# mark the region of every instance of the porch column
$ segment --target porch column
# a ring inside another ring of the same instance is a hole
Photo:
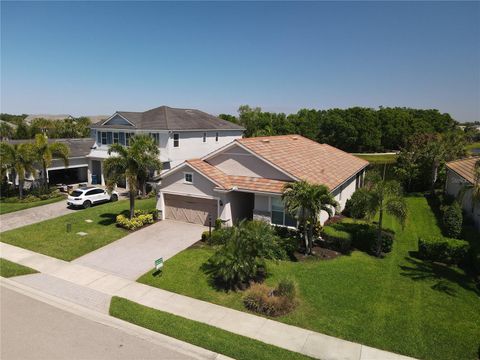
[[[161,213],[161,220],[165,220],[165,209],[164,196],[163,192],[160,191],[158,195],[157,196],[157,202],[156,206],[157,208]]]

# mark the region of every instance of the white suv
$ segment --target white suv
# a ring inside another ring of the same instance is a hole
[[[88,208],[93,204],[119,200],[118,199],[118,193],[114,191],[110,194],[104,189],[95,187],[84,187],[76,189],[69,194],[67,201],[67,206]]]

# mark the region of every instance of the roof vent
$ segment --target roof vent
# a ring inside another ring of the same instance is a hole
[[[270,141],[270,139],[262,139],[262,142],[265,143],[269,143]]]

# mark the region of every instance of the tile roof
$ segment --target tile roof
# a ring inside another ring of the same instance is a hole
[[[235,188],[242,190],[258,191],[262,192],[283,193],[283,188],[286,182],[277,180],[254,177],[242,176],[234,176],[226,174],[217,168],[200,159],[195,159],[185,161],[195,169],[219,185],[219,188],[225,190],[231,190]]]
[[[476,161],[480,161],[480,156],[475,156],[477,157],[472,157],[453,161],[446,164],[447,168],[452,170],[466,180],[473,184],[475,181],[475,169],[474,169]]]
[[[284,135],[280,136],[259,137],[238,139],[234,140],[260,157],[266,160],[295,178],[318,184],[323,184],[333,190],[354,175],[363,168],[367,166],[368,162],[327,144],[321,144],[314,141],[298,135]]]
[[[117,111],[116,114],[119,114],[133,124],[135,129],[160,130],[244,130],[244,128],[238,125],[201,111],[194,109],[187,109],[173,108],[166,106],[162,106],[148,110],[144,112],[135,112]],[[119,125],[102,125],[103,120],[92,125],[92,127],[121,128],[132,128],[131,126]]]

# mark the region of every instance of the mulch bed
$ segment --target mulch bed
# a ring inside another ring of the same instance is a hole
[[[321,247],[317,245],[312,248],[313,254],[311,255],[305,256],[304,253],[296,251],[294,254],[295,259],[298,261],[324,260],[330,260],[342,255],[341,253],[333,250]]]

